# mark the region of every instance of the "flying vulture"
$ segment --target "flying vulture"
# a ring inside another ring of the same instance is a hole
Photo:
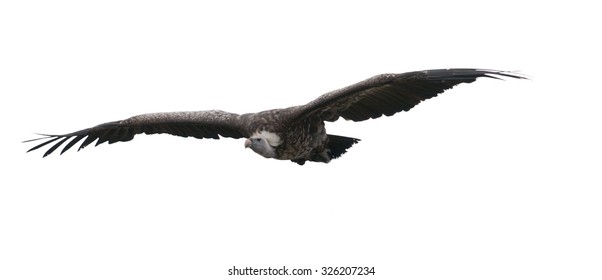
[[[44,157],[52,153],[63,144],[68,143],[62,148],[61,155],[83,139],[78,151],[97,140],[96,145],[106,142],[110,144],[121,141],[131,141],[136,134],[150,134],[165,133],[182,137],[209,138],[217,139],[221,137],[246,138],[244,146],[264,157],[282,160],[290,160],[301,165],[308,161],[327,163],[343,154],[360,139],[327,134],[324,121],[333,122],[341,117],[346,120],[359,121],[394,115],[396,113],[409,110],[422,101],[435,96],[461,83],[470,83],[481,77],[496,78],[505,77],[521,79],[526,78],[511,72],[475,69],[440,69],[394,74],[381,74],[344,88],[327,93],[304,105],[245,114],[241,115],[217,110],[156,113],[138,115],[123,120],[105,123],[93,127],[62,135],[53,135],[41,134],[45,137],[25,141],[48,140],[32,148],[28,152],[53,144],[44,154]]]

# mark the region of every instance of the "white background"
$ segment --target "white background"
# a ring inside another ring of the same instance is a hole
[[[248,279],[241,276],[226,276],[231,266],[310,268],[319,270],[323,266],[375,266],[376,275],[356,279],[602,279],[602,205],[600,105],[600,19],[593,2],[488,1],[391,1],[337,2],[227,1],[211,4],[194,1],[119,1],[3,1],[0,5],[0,82],[2,123],[0,209],[0,279]],[[301,166],[289,162],[264,159],[243,147],[243,140],[196,140],[163,135],[137,136],[133,142],[98,146],[41,159],[43,151],[24,153],[35,144],[20,142],[35,137],[34,133],[65,133],[147,112],[218,109],[239,113],[303,104],[329,91],[381,73],[454,67],[471,67],[521,71],[532,80],[482,80],[460,86],[394,117],[355,123],[341,121],[327,125],[330,133],[363,139],[345,155],[327,165],[312,163]],[[333,276],[273,277],[268,279],[329,279]]]

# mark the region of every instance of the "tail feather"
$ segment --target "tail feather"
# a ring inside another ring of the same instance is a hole
[[[353,138],[334,135],[328,134],[328,154],[331,159],[335,159],[346,153],[349,148],[360,141],[360,139]]]

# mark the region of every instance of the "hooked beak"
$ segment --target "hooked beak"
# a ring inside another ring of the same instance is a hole
[[[251,146],[252,142],[250,139],[246,139],[244,144],[245,146],[245,148],[249,148]]]

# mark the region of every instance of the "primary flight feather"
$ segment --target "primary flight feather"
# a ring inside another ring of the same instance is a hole
[[[440,69],[394,74],[382,74],[341,89],[327,93],[304,105],[239,115],[218,110],[143,114],[119,121],[110,122],[63,135],[43,135],[44,137],[26,141],[47,140],[26,151],[28,152],[50,145],[49,149],[44,153],[44,157],[52,153],[64,144],[61,154],[68,150],[82,140],[78,150],[82,149],[96,140],[96,144],[131,141],[136,134],[148,134],[165,133],[183,137],[208,138],[219,139],[220,137],[245,138],[245,147],[267,158],[290,160],[302,165],[307,161],[323,162],[327,163],[344,153],[360,139],[326,134],[324,121],[335,121],[341,117],[347,120],[362,121],[409,110],[422,101],[435,96],[460,83],[470,83],[481,77],[497,78],[505,77],[522,79],[526,78],[511,72],[475,69]]]

